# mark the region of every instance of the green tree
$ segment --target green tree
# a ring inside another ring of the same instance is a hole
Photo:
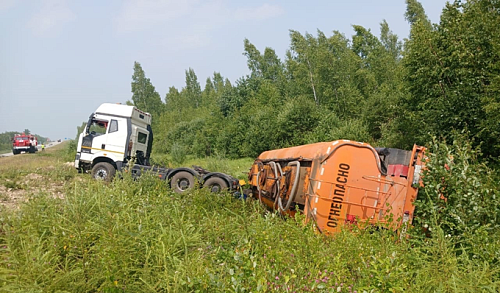
[[[274,123],[275,131],[273,135],[276,142],[274,145],[281,147],[289,147],[308,143],[306,136],[304,135],[316,127],[320,118],[320,113],[312,100],[300,96],[290,100],[282,106],[279,112],[276,116],[276,122]]]
[[[482,148],[484,155],[497,157],[500,153],[500,146],[498,133],[499,123],[497,112],[499,99],[496,84],[500,73],[499,68],[500,54],[498,48],[500,32],[498,26],[500,19],[498,13],[499,3],[483,0],[478,0],[465,3],[456,2],[447,5],[442,14],[440,24],[431,30],[421,22],[413,23],[411,33],[411,38],[408,42],[404,61],[406,86],[411,94],[406,102],[409,111],[407,125],[422,125],[414,130],[421,143],[433,135],[448,137],[455,130],[468,129],[473,137],[480,138],[476,141],[486,141]],[[426,123],[417,123],[422,120]]]
[[[360,59],[349,46],[349,40],[339,32],[334,32],[332,37],[326,37],[324,33],[319,30],[316,38],[310,34],[303,36],[298,32],[290,31],[291,43],[290,49],[287,53],[287,58],[286,62],[290,93],[290,97],[303,96],[310,97],[319,106],[328,108],[344,119],[357,114],[362,97],[356,85],[355,75],[360,65]]]
[[[186,87],[182,90],[181,94],[185,96],[185,98],[188,102],[193,108],[197,108],[200,107],[201,103],[201,87],[198,81],[197,75],[195,73],[193,69],[189,68],[186,72]]]
[[[171,86],[173,87],[169,87],[169,90],[166,95],[165,98],[166,111],[171,112],[180,112],[184,107],[184,101],[183,101],[179,91],[175,87]]]
[[[242,107],[243,103],[243,98],[239,93],[237,88],[234,88],[229,86],[223,90],[223,91],[220,95],[218,100],[218,104],[220,112],[226,117],[230,116],[233,113]],[[226,80],[227,84],[230,85],[229,80]]]
[[[263,65],[264,61],[259,50],[252,44],[250,42],[248,39],[244,39],[244,51],[243,55],[247,57],[247,66],[249,69],[251,73],[251,77],[258,78],[263,78]]]
[[[431,29],[431,23],[427,16],[423,7],[419,1],[415,0],[405,0],[407,8],[405,13],[405,17],[408,22],[413,26],[415,24],[420,21],[425,28],[427,29]]]
[[[384,20],[380,25],[381,31],[380,40],[376,37],[368,30],[360,26],[354,26],[356,34],[353,37],[353,51],[362,59],[360,68],[356,73],[356,79],[358,83],[358,88],[365,98],[360,111],[362,119],[373,139],[381,139],[390,127],[393,119],[398,116],[399,110],[401,106],[401,100],[405,91],[402,85],[402,77],[400,73],[402,69],[401,60],[401,50],[402,46],[397,36],[390,29],[388,23]],[[386,141],[391,145],[393,141]]]
[[[309,89],[304,94],[312,97],[317,106],[320,104],[320,96],[317,89],[318,85],[318,74],[316,69],[317,59],[315,55],[316,51],[315,49],[316,41],[314,37],[310,34],[306,34],[305,38],[298,31],[290,31],[291,47],[287,54],[289,62],[288,63],[289,70],[293,73],[297,82],[297,86],[303,89]]]
[[[251,73],[249,78],[255,81],[265,80],[273,83],[279,89],[282,96],[287,96],[287,91],[286,87],[287,83],[284,64],[278,57],[276,53],[272,48],[266,47],[263,55],[248,39],[244,39],[244,54],[247,58],[247,65]]]
[[[12,150],[12,140],[17,133],[19,133],[20,132],[11,131],[9,132],[0,133],[0,153],[8,152]]]
[[[402,44],[397,35],[394,34],[390,29],[388,24],[386,20],[382,20],[384,21],[380,24],[381,33],[380,40],[383,45],[388,53],[394,60],[398,60],[401,59],[402,55]]]
[[[155,89],[149,78],[147,78],[144,71],[141,66],[139,62],[134,62],[134,73],[132,77],[131,90],[132,88],[132,101],[135,106],[142,110],[151,113],[156,119],[163,110],[164,105],[159,94]]]

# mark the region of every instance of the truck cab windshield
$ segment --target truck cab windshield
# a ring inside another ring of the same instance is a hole
[[[92,119],[90,122],[88,129],[88,133],[94,135],[100,135],[105,134],[107,129],[108,123],[108,122],[109,121]]]

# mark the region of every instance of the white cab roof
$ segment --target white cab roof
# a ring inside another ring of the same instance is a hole
[[[107,103],[103,103],[105,104],[100,105],[95,112],[97,114],[110,115],[124,117],[129,117],[134,120],[138,120],[144,123],[149,124],[151,123],[151,117],[150,113],[145,112],[138,109],[134,106],[125,105],[119,104]]]

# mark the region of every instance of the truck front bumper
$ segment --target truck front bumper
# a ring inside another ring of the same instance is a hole
[[[30,146],[14,146],[13,149],[15,150],[24,151],[28,151],[30,150]]]

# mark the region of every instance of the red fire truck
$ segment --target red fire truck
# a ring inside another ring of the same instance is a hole
[[[28,135],[24,133],[20,134],[16,134],[13,139],[13,146],[12,150],[14,155],[19,154],[23,152],[35,153],[38,149],[37,148],[38,143],[36,137],[32,135]]]

